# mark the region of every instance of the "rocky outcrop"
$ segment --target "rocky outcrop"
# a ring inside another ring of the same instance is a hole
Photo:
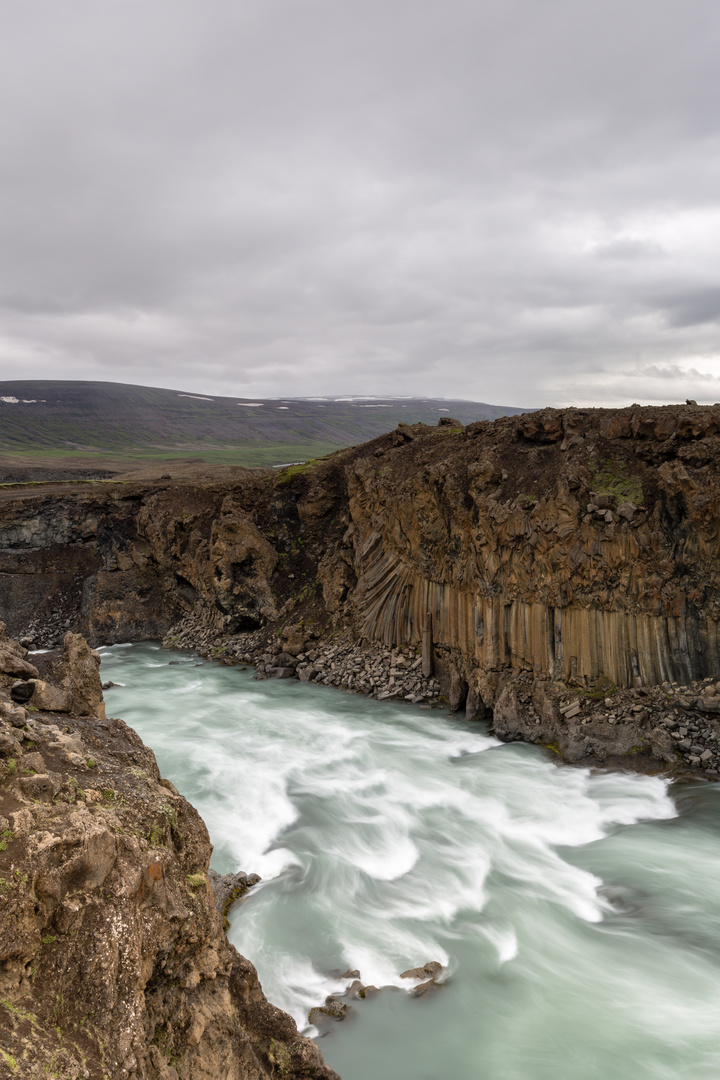
[[[5,623],[0,623],[0,676],[11,676],[17,679],[26,680],[39,677],[39,673],[36,667],[25,659],[29,650],[7,637],[7,629]]]
[[[0,492],[0,611],[12,633],[42,647],[54,647],[68,628],[81,633],[93,644],[161,637],[180,617],[200,607],[218,631],[257,628],[275,615],[274,593],[269,581],[278,555],[256,526],[249,511],[257,502],[265,472],[219,467],[216,477],[196,476],[190,468],[191,480],[151,483],[130,479],[45,489],[40,485]]]
[[[229,929],[228,915],[231,907],[239,899],[253,886],[261,880],[258,874],[248,874],[242,871],[222,875],[210,868],[208,872],[208,880],[214,895],[215,906],[222,918],[225,929]]]
[[[61,664],[73,702],[82,702],[82,714],[29,711],[9,702],[10,675],[0,676],[0,1075],[17,1078],[54,1077],[97,1080],[261,1080],[272,1077],[336,1080],[313,1043],[299,1034],[292,1019],[266,1001],[253,966],[228,943],[209,880],[210,843],[203,821],[168,780],[161,779],[153,754],[121,720],[105,719],[97,705],[92,653],[76,635],[68,634]]]

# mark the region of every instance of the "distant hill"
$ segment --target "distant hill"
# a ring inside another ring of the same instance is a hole
[[[371,439],[396,427],[399,422],[436,424],[440,416],[452,416],[463,424],[526,411],[522,409],[461,400],[378,397],[255,399],[210,396],[117,383],[33,380],[0,382],[0,454],[36,459],[53,458],[91,459],[99,456],[130,459],[196,458],[249,465],[269,465],[304,460]]]

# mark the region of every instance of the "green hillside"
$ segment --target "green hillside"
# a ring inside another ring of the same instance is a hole
[[[525,410],[463,400],[379,398],[325,399],[312,398],[256,399],[194,395],[187,392],[114,383],[33,380],[0,382],[0,454],[36,459],[109,457],[156,460],[180,457],[249,465],[272,465],[320,456],[337,449],[367,440],[396,427],[399,422],[436,424],[440,416],[451,416],[465,424]]]

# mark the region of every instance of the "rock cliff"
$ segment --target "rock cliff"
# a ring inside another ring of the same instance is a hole
[[[265,1080],[272,1077],[337,1080],[311,1041],[299,1035],[292,1019],[266,1001],[253,966],[229,945],[207,876],[211,845],[203,821],[170,782],[160,777],[153,753],[121,720],[105,718],[96,656],[79,635],[67,633],[61,654],[45,660],[46,678],[24,657],[25,649],[3,636],[0,642],[0,1076],[16,1079],[55,1076],[69,1080]],[[66,707],[60,711],[32,705],[40,687]],[[12,700],[27,683],[36,684],[27,709]]]
[[[463,426],[445,417],[437,427],[404,425],[372,442],[278,474],[223,468],[190,475],[177,468],[167,477],[6,489],[0,495],[0,608],[15,633],[48,642],[66,625],[97,643],[160,636],[188,617],[220,646],[234,635],[259,633],[260,654],[284,627],[301,622],[322,636],[346,628],[355,640],[395,650],[425,648],[424,670],[455,705],[468,701],[472,716],[496,706],[508,680],[522,676],[589,693],[601,682],[620,689],[691,684],[719,675],[720,407],[686,406],[608,410],[549,410]]]

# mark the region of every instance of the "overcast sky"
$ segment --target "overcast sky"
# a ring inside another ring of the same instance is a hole
[[[231,395],[394,394],[452,396],[520,406],[720,400],[720,4],[711,0],[65,0],[0,0],[0,378],[101,379]]]

